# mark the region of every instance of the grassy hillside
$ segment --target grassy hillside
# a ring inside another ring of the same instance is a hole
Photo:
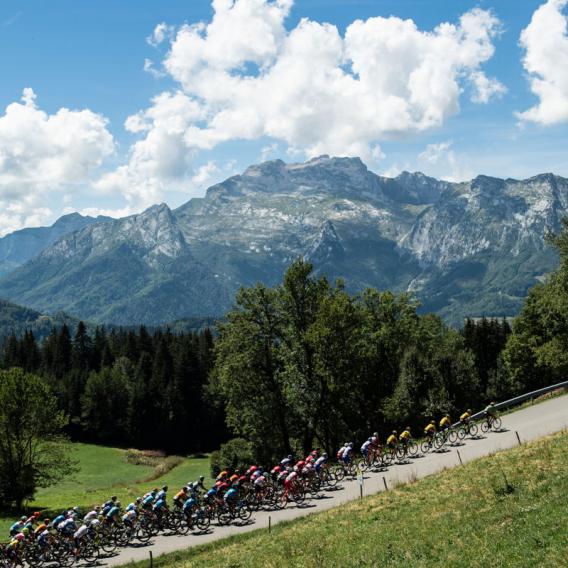
[[[84,509],[108,500],[115,493],[124,504],[153,488],[167,484],[172,492],[188,482],[196,480],[200,475],[209,475],[209,457],[185,459],[178,465],[167,473],[153,480],[154,466],[134,465],[126,461],[124,450],[86,444],[74,444],[74,458],[78,461],[79,471],[73,476],[51,487],[39,490],[34,501],[28,504],[32,510],[46,510],[46,514],[68,507],[79,506]],[[0,517],[0,542],[5,535],[7,527],[12,523],[11,516]]]
[[[568,432],[491,456],[396,489],[292,522],[277,525],[269,536],[268,530],[261,530],[158,558],[155,567],[186,568],[222,566],[234,568],[257,566],[266,568],[286,566],[308,568],[358,566],[376,567],[390,566],[420,568],[474,566],[478,568],[507,567],[566,566],[568,539],[566,528],[566,497],[568,493]],[[128,565],[144,568],[148,562]]]

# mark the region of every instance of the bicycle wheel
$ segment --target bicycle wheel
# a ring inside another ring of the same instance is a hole
[[[232,516],[227,506],[220,508],[217,517],[219,525],[227,525],[231,522],[232,518]]]
[[[413,440],[410,440],[407,446],[407,451],[409,456],[415,456],[418,452],[419,448],[417,443]]]
[[[497,417],[492,420],[492,426],[493,430],[497,431],[501,430],[502,426],[502,421],[500,417]]]
[[[93,543],[87,543],[81,552],[81,557],[88,565],[92,565],[96,563],[98,559],[99,554],[96,548]]]
[[[239,508],[238,513],[239,518],[244,522],[248,521],[251,517],[252,515],[252,511],[246,504],[242,504]]]
[[[398,461],[403,461],[406,456],[406,451],[402,445],[400,445],[396,448],[395,452],[395,456]]]
[[[433,444],[435,449],[441,449],[445,443],[445,439],[442,433],[436,433],[433,440]]]
[[[432,446],[431,445],[430,441],[426,440],[422,442],[420,446],[420,449],[423,454],[427,454],[431,449]]]
[[[457,437],[458,435],[459,440],[463,440],[466,437],[467,433],[466,429],[464,426],[460,426],[457,432]]]
[[[301,504],[305,501],[306,497],[306,495],[304,487],[300,485],[297,486],[293,488],[292,497],[297,504]]]
[[[484,420],[481,424],[480,428],[483,433],[487,433],[491,428],[491,426],[488,420]]]
[[[478,427],[476,423],[471,423],[469,426],[469,434],[472,438],[477,436],[478,432]]]
[[[332,473],[337,481],[337,482],[341,482],[344,479],[346,472],[344,468],[341,464],[338,464],[333,468]]]
[[[448,439],[450,443],[450,444],[454,444],[457,442],[458,438],[458,434],[455,428],[451,428],[448,435]]]
[[[204,531],[208,530],[208,529],[210,525],[210,520],[208,516],[202,511],[201,510],[196,513],[195,519],[195,523],[199,530]]]

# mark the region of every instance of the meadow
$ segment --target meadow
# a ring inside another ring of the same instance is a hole
[[[55,485],[38,490],[35,500],[28,503],[28,511],[42,511],[45,516],[49,517],[65,508],[78,506],[86,512],[95,504],[100,504],[116,494],[124,505],[153,488],[169,485],[171,496],[188,482],[197,480],[203,474],[209,484],[209,457],[178,458],[179,464],[165,474],[156,476],[154,472],[160,472],[156,465],[136,465],[126,460],[127,451],[122,449],[86,444],[77,443],[72,445],[72,456],[77,461],[78,469],[77,473]],[[18,512],[0,517],[0,534],[7,538],[7,529],[14,521],[14,515],[18,516]],[[164,458],[160,463],[170,458]]]

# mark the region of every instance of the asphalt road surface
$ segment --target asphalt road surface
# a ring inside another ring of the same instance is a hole
[[[518,445],[517,434],[522,442],[538,438],[568,428],[568,394],[523,409],[502,417],[503,424],[501,432],[480,433],[478,439],[466,439],[463,445],[453,447],[443,453],[433,453],[410,460],[410,463],[390,466],[388,470],[377,472],[366,472],[363,481],[363,495],[369,495],[385,490],[385,480],[388,487],[414,479],[424,477],[460,465],[459,456],[464,463],[489,454]],[[219,527],[212,523],[210,533],[180,536],[157,536],[150,545],[121,549],[119,555],[104,560],[104,565],[117,566],[133,561],[149,559],[149,550],[155,556],[224,538],[233,534],[259,529],[267,529],[270,515],[272,524],[319,512],[359,498],[361,489],[357,480],[343,480],[340,489],[324,492],[323,497],[319,499],[308,501],[301,507],[289,504],[285,510],[268,512],[261,511],[254,513],[250,524],[243,526],[227,526]]]

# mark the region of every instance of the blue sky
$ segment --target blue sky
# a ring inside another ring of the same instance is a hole
[[[137,211],[158,200],[176,206],[205,191],[205,187],[267,157],[300,162],[315,153],[361,154],[372,170],[391,176],[406,168],[457,181],[481,174],[521,178],[547,171],[568,176],[567,129],[568,82],[565,1],[461,0],[240,0],[217,0],[218,29],[206,27],[216,15],[211,0],[56,0],[2,1],[0,14],[0,232],[51,222],[66,210],[121,215]],[[381,81],[386,75],[402,85],[395,88]],[[406,89],[415,74],[421,77],[412,89]],[[400,40],[402,44],[390,52],[384,47]],[[439,31],[443,23],[452,24],[452,31]],[[411,26],[396,27],[404,20],[413,20]],[[463,23],[463,15],[471,14],[470,23]],[[203,22],[201,31],[188,26]],[[440,73],[440,82],[427,76]],[[539,97],[536,82],[545,90]],[[527,41],[519,44],[524,29]]]

